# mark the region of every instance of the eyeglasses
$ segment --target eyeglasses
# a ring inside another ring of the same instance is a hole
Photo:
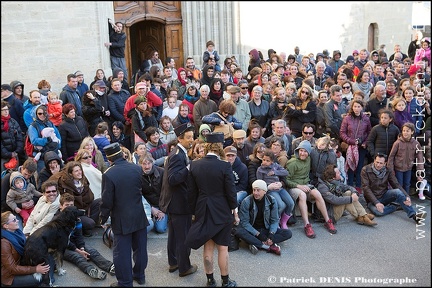
[[[303,131],[302,133],[306,134],[307,135],[311,135],[315,133],[313,132],[307,132]]]
[[[47,190],[44,192],[48,194],[49,193],[57,193],[57,190]]]
[[[6,224],[8,224],[12,222],[16,222],[19,221],[16,217],[14,218],[13,219],[6,222]]]
[[[341,88],[346,89],[350,89],[352,87],[350,86],[344,86]]]
[[[86,160],[93,157],[89,156],[84,156],[86,157],[82,157],[82,159]]]

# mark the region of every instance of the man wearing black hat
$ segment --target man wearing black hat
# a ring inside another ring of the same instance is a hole
[[[24,112],[23,104],[20,100],[15,98],[14,94],[12,93],[12,89],[10,85],[8,84],[2,84],[1,87],[1,100],[8,102],[10,106],[9,111],[10,116],[18,122],[23,133],[24,135],[27,130],[27,127],[24,122],[23,116]]]
[[[193,249],[197,249],[204,245],[204,268],[207,278],[207,287],[216,287],[216,282],[213,276],[213,258],[214,248],[216,245],[218,252],[218,261],[222,283],[222,287],[233,287],[237,286],[236,282],[229,279],[228,258],[229,260],[228,247],[231,236],[231,232],[234,221],[238,223],[239,219],[235,219],[233,215],[236,211],[237,205],[237,197],[233,173],[230,162],[224,161],[225,155],[223,148],[224,136],[222,132],[208,133],[206,137],[205,152],[206,156],[199,160],[193,161],[190,168],[191,198],[191,208],[195,218],[186,239],[186,244]]]
[[[113,143],[104,147],[104,150],[111,165],[102,176],[102,203],[100,207],[100,223],[103,224],[107,222],[109,216],[111,216],[111,225],[114,235],[113,258],[113,262],[116,268],[116,277],[118,281],[111,284],[111,288],[120,286],[133,287],[133,279],[139,284],[145,284],[145,271],[148,262],[147,245],[147,230],[146,228],[149,224],[142,203],[142,170],[140,166],[129,162],[124,159],[122,151],[118,143]],[[131,250],[133,254],[134,265],[132,267],[131,256]]]
[[[191,149],[194,141],[194,126],[189,123],[184,123],[175,128],[174,131],[177,137],[178,144],[168,156],[165,163],[165,171],[162,182],[162,187],[159,204],[160,210],[168,215],[168,242],[167,247],[169,271],[171,273],[179,269],[179,276],[183,277],[197,272],[197,265],[190,262],[190,248],[185,245],[185,239],[191,225],[192,215],[188,200],[189,198],[189,187],[188,183],[189,173],[189,165],[188,150]]]

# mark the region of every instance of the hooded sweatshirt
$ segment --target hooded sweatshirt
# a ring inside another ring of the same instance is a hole
[[[27,181],[19,171],[15,171],[11,173],[10,182],[10,189],[7,194],[6,198],[6,202],[13,212],[17,207],[17,203],[23,203],[32,200],[36,203],[38,198],[43,194],[36,190],[33,184],[27,182]],[[21,189],[15,187],[15,182],[18,178],[22,179],[24,183],[24,187]],[[37,198],[33,199],[36,195]]]
[[[286,184],[288,188],[295,188],[299,185],[305,185],[310,183],[309,175],[311,162],[310,156],[311,150],[311,145],[309,141],[303,140],[295,150],[294,155],[287,163],[286,168],[288,171],[288,175],[285,179]],[[299,156],[299,149],[304,149],[308,152],[308,156],[305,160],[301,160]]]

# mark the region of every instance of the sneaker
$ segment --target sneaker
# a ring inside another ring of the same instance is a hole
[[[426,217],[426,212],[422,212],[424,213],[420,213],[414,214],[414,215],[409,218],[412,218],[416,223],[416,225],[421,225],[424,220]]]
[[[334,227],[333,222],[330,218],[324,225],[327,230],[332,234],[336,234],[337,232],[336,228]]]
[[[272,244],[269,248],[267,252],[269,253],[273,253],[280,256],[281,254],[281,250],[280,246],[274,243],[275,244]]]
[[[95,279],[104,280],[106,278],[107,274],[107,273],[103,271],[96,268],[92,268],[88,273],[89,276]]]
[[[419,193],[418,196],[419,199],[421,200],[425,200],[426,199],[423,193]]]
[[[208,287],[217,287],[217,286],[216,282],[214,278],[210,279],[208,279],[206,285]]]
[[[234,280],[228,279],[228,283],[222,283],[222,287],[237,287],[237,284]]]
[[[115,276],[115,267],[113,263],[110,268],[109,273],[111,276]]]
[[[254,245],[250,244],[249,247],[250,252],[254,255],[256,255],[258,252],[258,248]]]
[[[310,223],[308,224],[304,227],[304,231],[305,231],[307,237],[311,238],[315,238],[316,235],[315,234]]]

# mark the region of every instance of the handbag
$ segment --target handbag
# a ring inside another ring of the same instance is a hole
[[[216,113],[226,124],[227,125],[215,125],[213,132],[222,132],[224,135],[224,139],[228,139],[233,137],[234,130],[233,126],[221,115],[222,114]]]

